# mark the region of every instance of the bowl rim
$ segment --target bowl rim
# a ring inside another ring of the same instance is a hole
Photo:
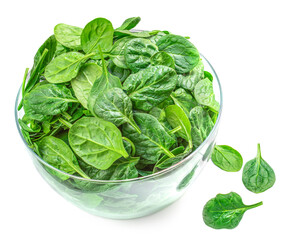
[[[201,144],[198,148],[189,155],[179,162],[175,164],[170,167],[149,175],[130,179],[118,180],[107,180],[87,179],[82,177],[69,174],[54,167],[46,162],[39,156],[30,148],[25,140],[21,131],[21,128],[18,121],[19,117],[18,115],[19,111],[17,109],[20,98],[22,91],[22,83],[18,91],[15,104],[15,119],[17,128],[22,140],[29,151],[32,155],[44,165],[49,168],[55,171],[68,176],[73,179],[90,182],[102,184],[116,183],[114,184],[120,183],[140,181],[151,179],[158,177],[172,171],[176,168],[180,167],[194,157],[213,136],[215,135],[218,128],[222,113],[223,105],[223,97],[221,84],[219,79],[213,67],[207,59],[200,53],[200,57],[206,61],[210,68],[212,72],[212,74],[215,78],[217,82],[219,90],[220,100],[219,102],[220,106],[217,119],[212,130],[211,131],[208,136]]]

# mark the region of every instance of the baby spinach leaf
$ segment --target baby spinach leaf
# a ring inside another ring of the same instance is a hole
[[[191,124],[189,120],[189,119],[185,113],[179,106],[175,105],[171,105],[167,107],[166,107],[165,111],[167,120],[171,126],[171,127],[175,128],[179,126],[182,128],[176,133],[179,135],[179,136],[187,141],[189,145],[189,149],[192,149],[193,145],[192,146],[191,128]]]
[[[158,50],[157,46],[147,39],[137,38],[136,38],[127,42],[125,47],[124,54],[125,61],[127,66],[135,73],[142,69],[147,68],[150,64],[151,63],[150,59],[154,54],[158,52]]]
[[[71,85],[73,89],[75,95],[84,108],[88,109],[88,100],[93,83],[99,78],[101,77],[102,72],[102,68],[96,64],[94,63],[88,63],[90,64],[86,64],[82,69],[81,68],[78,74],[75,78],[71,80]]]
[[[102,75],[96,80],[94,82],[89,95],[88,102],[88,107],[92,114],[94,114],[94,108],[96,100],[100,93],[102,93],[109,89],[114,88],[114,87],[121,88],[121,83],[119,78],[113,75],[108,71],[105,61],[101,52],[100,51],[102,62]]]
[[[131,17],[133,18],[129,18],[124,21],[122,25],[118,28],[116,29],[119,30],[129,30],[133,28],[140,22],[141,18],[139,17]]]
[[[35,113],[45,115],[56,115],[65,111],[68,109],[69,103],[74,102],[78,102],[72,95],[70,90],[66,87],[62,85],[49,84],[45,84],[38,87],[33,90],[25,96],[24,101],[24,109],[26,110],[27,107],[31,108]]]
[[[164,66],[151,66],[135,74],[131,74],[124,82],[123,86],[133,103],[134,108],[141,110],[148,111],[162,102],[171,94],[176,85],[176,75],[175,71],[171,68]]]
[[[252,205],[247,205],[243,204],[242,199],[238,194],[234,192],[230,192],[229,194],[219,194],[214,198],[208,201],[204,207],[203,212],[203,219],[206,225],[212,228],[217,229],[233,229],[238,226],[245,212],[248,210],[262,205],[264,203],[260,202]]]
[[[151,64],[154,65],[162,65],[167,66],[173,68],[174,68],[175,64],[173,59],[168,53],[164,52],[158,52],[152,56],[151,59]]]
[[[113,38],[114,30],[111,22],[108,20],[104,18],[96,18],[87,24],[83,30],[81,34],[81,44],[82,48],[85,53],[99,53],[98,47],[100,46],[101,50],[104,52],[106,52],[110,51],[113,43]]]
[[[60,55],[64,53],[70,52],[73,50],[64,46],[58,42],[57,43],[56,50],[54,55],[54,59],[55,58]]]
[[[61,83],[70,81],[75,77],[76,77],[82,64],[90,57],[92,56],[91,54],[87,55],[77,52],[67,52],[69,53],[64,53],[60,55],[51,61],[49,65],[46,67],[44,76],[45,76],[47,81],[51,83]]]
[[[210,72],[206,71],[204,71],[204,78],[208,78],[212,83],[213,81],[213,76]]]
[[[125,37],[116,41],[113,46],[109,54],[109,56],[115,65],[121,68],[128,69],[128,67],[126,63],[124,54],[125,50],[125,47],[128,42],[133,38],[131,37]]]
[[[152,36],[149,31],[132,32],[128,30],[120,30],[116,29],[114,32],[114,36],[118,37],[119,38],[129,36],[137,38],[147,38],[151,36]]]
[[[215,96],[212,83],[209,79],[205,78],[197,83],[194,90],[194,94],[195,98],[199,104],[206,106],[207,106],[213,111],[218,112],[220,107],[218,102],[215,100]]]
[[[81,50],[81,38],[82,28],[61,23],[62,24],[57,24],[54,29],[54,33],[57,41],[65,47],[77,50]]]
[[[180,88],[178,88],[178,89],[171,93],[171,95],[170,95],[176,105],[177,105],[185,112],[188,117],[191,110],[191,109],[197,106],[198,106],[198,104],[196,100],[195,100],[191,94],[187,93],[184,89]]]
[[[256,193],[261,193],[267,190],[273,186],[276,180],[276,177],[274,172],[270,165],[261,157],[261,153],[260,144],[258,144],[257,149],[257,154],[256,158],[247,162],[244,167],[243,172],[242,179],[245,186],[248,190],[253,192]]]
[[[241,170],[243,163],[243,159],[240,153],[231,147],[226,145],[216,145],[212,153],[212,157],[211,158],[214,164],[223,170],[229,172],[237,172]]]
[[[198,63],[188,74],[184,75],[178,75],[177,86],[189,91],[193,91],[196,85],[204,76],[204,66],[201,60]]]
[[[127,77],[131,74],[131,71],[128,69],[124,69],[116,66],[113,62],[114,61],[110,61],[108,65],[108,69],[111,74],[118,77],[122,83],[123,82],[124,82]]]
[[[134,116],[135,121],[141,130],[141,134],[138,133],[135,128],[128,124],[123,125],[122,131],[124,136],[128,138],[135,144],[136,150],[136,155],[141,156],[145,159],[148,164],[152,164],[156,162],[159,158],[161,154],[165,154],[171,157],[175,157],[169,150],[171,146],[175,143],[175,140],[166,132],[164,128],[157,120],[157,119],[150,115],[145,113],[135,113]]]
[[[130,124],[133,128],[135,128],[137,132],[141,133],[141,132],[139,128],[136,124],[133,118],[132,108],[132,104],[130,98],[125,94],[121,88],[112,88],[101,94],[100,94],[95,103],[93,110],[95,114],[96,115],[101,118],[105,120],[113,123],[118,127],[122,124],[126,123],[126,122]]]
[[[196,148],[201,145],[201,144],[207,137],[213,128],[214,124],[207,112],[202,108],[202,107],[198,106],[194,108],[190,111],[190,113],[189,117],[191,124],[191,133],[193,145],[194,148]]]
[[[81,169],[74,154],[68,146],[63,140],[56,138],[52,136],[47,136],[42,139],[39,143],[38,147],[41,155],[44,161],[45,161],[54,167],[66,173],[71,174],[77,173],[81,175],[81,176],[85,178],[89,178]],[[65,180],[69,178],[68,176],[50,169],[52,174],[55,175],[63,180]]]
[[[165,31],[162,31],[158,32],[158,33],[154,35],[149,38],[151,42],[152,42],[157,45],[158,40],[163,36],[167,35],[168,33],[163,32]]]
[[[128,155],[123,145],[122,138],[121,134],[118,128],[113,124],[104,120],[92,117],[85,117],[76,121],[70,129],[69,132],[69,141],[70,145],[77,155],[84,161],[88,164],[102,170],[108,169],[116,160],[123,156],[127,159]]]
[[[168,35],[163,36],[158,40],[157,45],[159,49],[159,51],[163,51],[169,53],[174,59],[176,72],[179,73],[187,73],[190,71],[198,64],[199,60],[199,55],[198,51],[192,43],[183,37],[181,36],[170,34],[166,34]]]

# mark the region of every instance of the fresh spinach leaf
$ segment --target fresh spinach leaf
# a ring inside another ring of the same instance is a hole
[[[85,53],[99,53],[99,46],[103,52],[107,52],[111,50],[113,42],[113,38],[114,30],[111,22],[108,20],[104,18],[96,18],[87,24],[84,28],[81,34],[81,44],[82,48]]]
[[[152,56],[150,60],[151,60],[151,64],[154,65],[162,65],[167,66],[173,68],[174,68],[175,64],[173,59],[168,53],[164,52],[158,52],[156,53]]]
[[[206,71],[204,71],[204,78],[208,78],[212,83],[213,81],[213,76],[210,72]]]
[[[244,167],[242,177],[243,183],[248,190],[253,192],[256,193],[261,193],[267,190],[273,186],[276,180],[276,177],[274,171],[268,163],[262,158],[260,144],[258,144],[257,149],[257,154],[256,158],[247,162]]]
[[[212,228],[217,229],[232,229],[236,228],[239,224],[245,212],[248,210],[262,205],[264,203],[260,202],[252,205],[247,205],[243,204],[242,199],[238,194],[234,192],[230,192],[229,194],[219,194],[214,198],[208,201],[204,207],[203,212],[203,219],[206,225]]]
[[[114,61],[110,61],[108,65],[108,69],[111,74],[118,77],[122,83],[123,82],[126,80],[126,79],[131,73],[132,72],[128,69],[124,69],[116,66],[113,62]]]
[[[124,37],[129,36],[137,38],[148,38],[152,36],[152,34],[148,31],[132,32],[128,30],[120,30],[116,29],[114,32],[114,36],[119,37],[117,38],[121,38]]]
[[[199,60],[199,53],[198,51],[192,43],[183,37],[181,36],[170,34],[166,34],[168,35],[163,36],[158,40],[157,45],[159,49],[159,51],[163,51],[169,53],[174,59],[176,72],[180,74],[187,73],[190,71],[198,64]]]
[[[78,156],[84,161],[88,164],[102,170],[108,169],[116,160],[123,156],[127,159],[128,155],[123,145],[121,133],[117,127],[113,124],[104,120],[98,118],[90,117],[85,117],[76,121],[70,129],[69,132],[69,142],[71,147]]]
[[[81,38],[82,28],[61,23],[62,24],[57,24],[54,29],[54,33],[57,41],[64,46],[71,49],[77,50],[81,50]]]
[[[128,138],[135,144],[136,150],[136,156],[142,156],[147,164],[154,164],[159,158],[161,154],[165,154],[171,157],[175,156],[170,152],[170,148],[176,141],[169,135],[161,124],[157,120],[157,119],[150,115],[145,113],[134,113],[134,119],[141,131],[141,134],[138,133],[135,128],[128,124],[123,125],[122,131],[124,136]]]
[[[56,138],[52,136],[47,136],[49,137],[44,137],[39,143],[38,147],[41,155],[44,161],[45,161],[54,167],[66,173],[71,174],[77,173],[81,175],[81,176],[85,178],[89,178],[81,169],[74,154],[68,146],[63,140]],[[69,176],[61,173],[54,170],[48,169],[51,170],[52,174],[57,176],[58,177],[63,180],[65,180],[69,178]]]
[[[71,85],[75,95],[84,108],[88,109],[88,101],[90,93],[92,87],[94,82],[99,78],[101,77],[102,73],[102,68],[96,64],[94,63],[88,63],[90,64],[86,64],[82,69],[81,68],[78,74],[75,78],[71,80]]]
[[[176,75],[175,71],[171,68],[164,66],[152,66],[129,76],[124,82],[123,87],[126,91],[128,95],[131,99],[133,103],[134,108],[137,109],[147,111],[151,110],[155,106],[166,100],[176,86]]]
[[[236,150],[229,146],[225,145],[216,145],[213,150],[211,159],[215,165],[225,171],[230,172],[237,172],[241,170],[243,163],[243,159],[240,153]]]
[[[139,17],[131,17],[133,18],[129,18],[124,21],[122,25],[118,28],[116,29],[119,30],[129,30],[133,28],[140,22],[141,18]]]
[[[147,39],[137,38],[136,38],[127,42],[125,46],[124,53],[125,62],[129,69],[136,73],[137,72],[148,67],[151,63],[150,59],[154,54],[158,52],[158,50],[157,46]]]

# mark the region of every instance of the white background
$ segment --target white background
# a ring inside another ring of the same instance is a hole
[[[1,190],[0,201],[0,239],[114,239],[118,240],[161,239],[237,239],[242,238],[263,239],[268,238],[281,239],[281,204],[282,200],[281,187],[282,162],[281,155],[281,109],[282,87],[281,66],[282,43],[281,30],[282,16],[279,1],[239,1],[210,1],[163,1],[146,0],[140,1],[106,1],[60,0],[30,1],[2,1],[0,11],[1,37],[0,65],[1,71],[0,102],[1,106],[0,143],[1,152],[0,177]],[[143,19],[137,28],[169,30],[174,33],[189,36],[200,52],[204,54],[214,67],[221,81],[224,95],[224,109],[217,143],[230,145],[239,150],[245,162],[256,156],[256,143],[261,142],[262,155],[276,171],[277,181],[273,188],[261,194],[254,194],[245,189],[241,181],[241,173],[225,173],[209,162],[201,175],[181,199],[166,209],[154,215],[136,220],[122,221],[104,219],[87,214],[64,200],[45,183],[36,171],[17,132],[13,114],[15,98],[26,67],[32,67],[33,57],[38,48],[48,36],[52,34],[53,28],[57,23],[65,23],[82,27],[91,20],[97,17],[105,17],[112,21],[114,27],[118,27],[126,17],[139,16]],[[264,200],[264,205],[246,213],[239,227],[233,230],[214,230],[204,225],[201,215],[204,204],[218,193],[226,193],[234,191],[240,194],[247,205]]]

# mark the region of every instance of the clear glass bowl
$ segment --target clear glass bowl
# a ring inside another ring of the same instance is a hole
[[[91,214],[103,217],[115,219],[129,219],[136,218],[152,214],[162,209],[171,204],[182,196],[185,191],[197,177],[209,159],[213,148],[218,130],[222,109],[222,92],[220,83],[216,73],[211,65],[203,55],[201,55],[206,71],[208,71],[214,76],[214,89],[217,99],[220,104],[220,108],[218,118],[213,129],[205,141],[192,153],[180,162],[169,168],[151,175],[134,179],[110,181],[92,180],[85,179],[65,173],[55,168],[47,163],[33,152],[28,146],[21,133],[18,119],[22,117],[24,113],[23,110],[17,112],[17,107],[21,98],[21,87],[18,93],[15,106],[15,112],[16,124],[20,135],[33,161],[36,168],[45,181],[58,193],[66,199],[75,205]],[[56,171],[70,177],[64,182],[49,172]]]

